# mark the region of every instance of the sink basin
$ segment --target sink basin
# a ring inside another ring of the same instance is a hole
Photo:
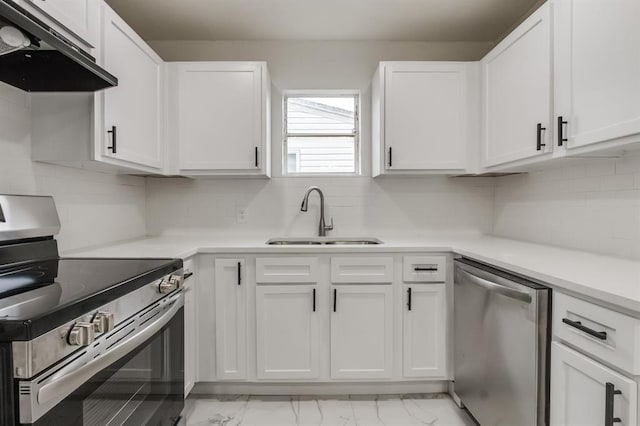
[[[267,245],[376,245],[384,243],[377,238],[355,237],[315,237],[307,238],[301,237],[303,238],[275,238],[271,239],[266,242]]]

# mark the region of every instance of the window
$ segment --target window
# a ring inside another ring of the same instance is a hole
[[[284,174],[357,174],[359,170],[358,113],[358,95],[353,93],[320,92],[311,94],[286,94],[284,100]]]

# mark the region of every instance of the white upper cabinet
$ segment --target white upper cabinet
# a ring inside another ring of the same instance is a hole
[[[170,139],[178,145],[178,168],[181,175],[247,175],[268,176],[270,172],[269,142],[270,138],[270,83],[266,63],[262,62],[185,62],[170,64],[170,96],[172,101],[169,107]]]
[[[101,148],[103,155],[128,163],[159,169],[163,166],[162,121],[163,61],[115,12],[105,5],[102,23],[101,65],[118,78],[118,86],[101,92],[97,101],[101,101],[104,114],[102,133],[103,144]]]
[[[584,147],[600,142],[636,135],[635,141],[640,140],[640,15],[640,3],[636,0],[558,0],[554,2],[555,14],[555,35],[556,119],[564,120],[563,135],[557,134],[557,144],[563,143],[568,149]]]
[[[546,3],[527,19],[492,50],[482,61],[483,112],[482,137],[483,142],[482,157],[482,165],[488,167],[547,154],[552,150],[552,40],[551,6]]]
[[[388,174],[442,173],[466,170],[469,144],[477,139],[475,132],[478,109],[477,98],[477,64],[461,62],[381,62],[374,78],[372,93],[372,138],[373,176]]]
[[[35,10],[41,12],[48,18],[53,20],[69,33],[64,35],[71,35],[80,41],[79,46],[88,49],[97,47],[98,39],[98,26],[101,0],[21,0],[17,3],[31,11]]]

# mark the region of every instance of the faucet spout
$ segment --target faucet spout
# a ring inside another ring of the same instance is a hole
[[[322,237],[326,236],[327,231],[333,230],[333,218],[331,218],[331,224],[327,226],[325,222],[324,215],[325,211],[324,200],[324,195],[322,191],[319,187],[315,186],[310,186],[307,190],[304,195],[300,210],[303,212],[308,212],[308,202],[310,194],[314,191],[318,193],[320,200],[320,216],[318,230],[318,235]]]

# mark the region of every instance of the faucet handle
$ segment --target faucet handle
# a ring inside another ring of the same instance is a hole
[[[330,221],[330,225],[325,225],[325,230],[330,231],[334,229],[333,217],[331,217]]]

